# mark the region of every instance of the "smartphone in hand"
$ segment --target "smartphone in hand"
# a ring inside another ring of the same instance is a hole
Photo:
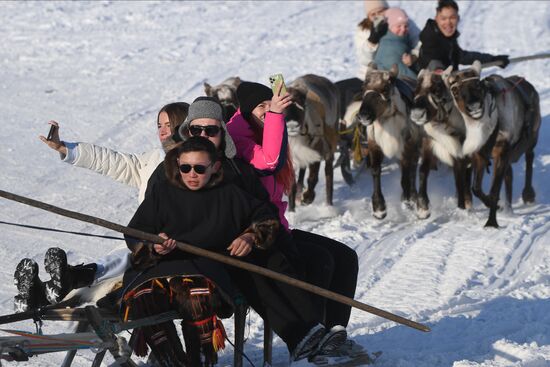
[[[47,136],[47,140],[50,141],[51,141],[58,127],[52,124],[50,128],[49,132]]]
[[[275,95],[285,95],[287,92],[286,86],[284,82],[283,75],[281,74],[275,74],[271,76],[270,75],[269,79],[274,96]],[[282,85],[282,87],[279,94],[277,94],[281,85]]]

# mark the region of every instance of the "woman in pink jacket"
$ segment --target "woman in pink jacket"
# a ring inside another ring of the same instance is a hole
[[[271,201],[278,207],[281,222],[291,234],[301,254],[307,269],[307,280],[316,285],[353,298],[357,282],[358,260],[356,252],[347,246],[332,239],[296,229],[290,230],[285,215],[287,205],[282,196],[289,193],[294,181],[294,171],[289,153],[287,132],[283,112],[292,102],[288,94],[281,96],[273,94],[270,88],[259,83],[242,82],[237,89],[237,96],[240,107],[227,124],[227,129],[236,146],[237,156],[254,166],[270,196]],[[323,350],[329,353],[338,351],[345,343],[347,338],[346,327],[350,318],[351,307],[332,301],[319,298],[319,302],[326,302],[324,324],[328,332],[320,345],[327,343]]]

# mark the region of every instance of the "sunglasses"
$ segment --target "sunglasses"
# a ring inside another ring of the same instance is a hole
[[[181,172],[186,174],[190,172],[192,168],[196,173],[201,175],[205,173],[208,167],[212,166],[210,165],[203,165],[199,164],[195,165],[185,164],[183,164],[179,166],[179,168]]]
[[[208,137],[213,137],[217,136],[220,132],[221,128],[219,126],[213,125],[199,126],[201,125],[192,125],[188,128],[190,135],[195,136],[201,136],[203,130]]]

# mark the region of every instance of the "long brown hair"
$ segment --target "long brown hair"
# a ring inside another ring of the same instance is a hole
[[[275,180],[283,186],[283,192],[288,196],[295,182],[295,175],[292,161],[291,156],[290,148],[287,142],[286,151],[286,161],[282,168],[277,172],[275,174]],[[256,122],[251,112],[243,112],[242,115],[244,119],[248,122],[252,130],[254,135],[254,139],[255,143],[261,145],[263,142],[263,125]]]
[[[370,20],[368,16],[364,18],[358,25],[362,30],[367,30],[371,31],[374,25],[372,21]]]

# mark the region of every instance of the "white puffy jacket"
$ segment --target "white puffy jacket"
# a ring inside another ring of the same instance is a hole
[[[67,156],[60,155],[62,160],[75,166],[89,169],[101,174],[112,178],[117,181],[139,189],[139,203],[143,202],[149,178],[160,163],[164,160],[165,152],[160,148],[140,154],[123,153],[107,148],[88,143],[72,143],[64,142],[67,148]],[[110,253],[96,260],[97,267],[94,284],[113,278],[121,278],[124,273],[130,266],[130,253],[125,245],[120,245]]]
[[[69,143],[65,142],[68,151],[67,156],[61,157],[63,161],[76,166],[89,169],[101,174],[112,178],[117,181],[134,187],[139,188],[139,202],[143,202],[148,180],[156,168],[163,160],[165,155],[164,151],[160,148],[140,154],[123,153],[107,148],[88,143]]]
[[[374,45],[368,42],[368,39],[370,35],[370,30],[364,29],[358,25],[355,32],[354,42],[356,53],[357,58],[359,66],[357,77],[364,81],[368,64],[373,61],[376,52],[379,44]]]

